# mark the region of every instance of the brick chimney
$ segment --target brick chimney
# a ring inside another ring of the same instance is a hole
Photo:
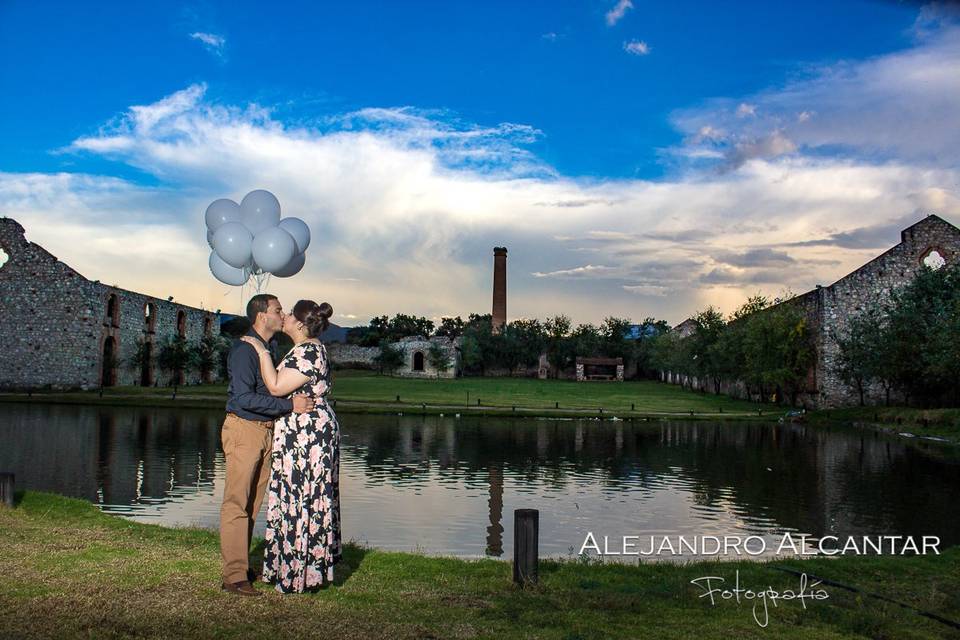
[[[492,328],[494,333],[498,333],[506,322],[506,269],[507,249],[504,247],[494,247],[494,269],[493,292],[492,323]]]

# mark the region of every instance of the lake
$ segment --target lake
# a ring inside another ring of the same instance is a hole
[[[512,513],[519,508],[540,509],[540,554],[555,557],[576,555],[590,531],[596,537],[750,535],[776,541],[784,532],[814,536],[883,535],[940,536],[943,547],[960,543],[960,503],[950,496],[960,482],[960,460],[955,448],[848,428],[815,428],[800,424],[663,422],[356,415],[340,415],[342,430],[341,480],[343,537],[379,548],[466,557],[512,557]],[[217,528],[224,469],[219,433],[223,412],[0,403],[0,471],[14,471],[18,488],[48,491],[90,500],[106,512],[149,523]],[[262,512],[255,532],[265,529]]]

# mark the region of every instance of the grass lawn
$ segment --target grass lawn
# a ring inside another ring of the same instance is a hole
[[[598,414],[601,407],[606,415],[649,415],[670,414],[690,416],[690,412],[718,417],[737,417],[758,416],[758,406],[752,403],[710,394],[702,394],[655,381],[599,382],[580,383],[569,381],[503,378],[414,379],[384,376],[348,370],[335,372],[333,396],[338,402],[337,410],[377,411],[420,410],[423,404],[432,405],[438,410],[460,409],[487,412],[512,412],[515,406],[520,413],[552,415],[565,412]],[[225,404],[226,386],[222,384],[178,388],[175,401],[171,388],[117,387],[105,389],[102,395],[98,392],[34,393],[30,399],[73,403],[221,407]],[[783,413],[783,408],[762,407],[767,417]],[[24,400],[24,394],[7,394],[0,397],[7,400]]]
[[[924,639],[960,637],[960,632],[907,608],[827,585],[827,600],[769,606],[769,625],[763,629],[753,620],[750,604],[721,599],[712,607],[690,579],[718,575],[732,582],[739,569],[741,588],[799,589],[799,579],[775,567],[790,567],[885,596],[949,619],[960,620],[960,547],[936,556],[792,560],[773,563],[715,563],[629,566],[542,561],[540,586],[521,591],[512,584],[510,563],[492,560],[470,561],[371,550],[349,545],[345,551],[346,569],[333,586],[317,594],[281,596],[264,584],[262,598],[240,598],[219,591],[220,560],[216,533],[139,524],[103,514],[87,502],[27,491],[14,509],[0,508],[0,524],[6,548],[0,556],[0,636],[21,638],[140,637],[195,638],[245,637],[258,638],[539,638],[564,640],[606,638],[708,639],[713,638],[871,638]]]

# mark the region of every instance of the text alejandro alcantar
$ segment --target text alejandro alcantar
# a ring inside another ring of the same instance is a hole
[[[789,554],[796,555],[854,555],[883,554],[887,555],[928,554],[940,555],[940,538],[936,536],[923,536],[918,539],[911,536],[888,535],[876,536],[850,536],[843,538],[828,536],[814,537],[800,534],[784,533],[774,545],[761,536],[654,536],[627,535],[621,536],[601,536],[602,545],[592,531],[588,532],[577,555],[592,551],[598,555],[605,556],[723,555],[738,555],[759,556],[771,552],[775,555]]]

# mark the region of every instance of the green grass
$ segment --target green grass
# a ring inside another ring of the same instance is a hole
[[[796,602],[782,602],[770,611],[769,627],[761,628],[753,621],[749,606],[723,600],[712,608],[690,580],[711,574],[733,580],[736,569],[745,588],[797,589],[799,579],[776,568],[791,567],[881,594],[951,619],[960,619],[960,548],[949,549],[942,556],[821,559],[759,563],[646,564],[642,566],[542,561],[540,585],[522,591],[512,584],[510,564],[492,560],[469,561],[372,550],[349,545],[344,549],[348,569],[339,573],[334,585],[318,594],[281,596],[262,584],[263,597],[250,599],[224,594],[219,589],[220,560],[216,533],[139,524],[103,514],[86,502],[27,491],[15,509],[0,509],[5,550],[0,556],[0,636],[23,638],[137,637],[202,638],[240,637],[409,638],[537,638],[562,640],[604,638],[708,639],[713,638],[878,638],[917,639],[958,637],[958,632],[901,606],[828,586],[829,600],[808,603],[805,610]]]
[[[602,382],[579,383],[570,381],[502,378],[415,379],[373,375],[368,372],[338,371],[334,373],[333,397],[338,401],[337,411],[377,412],[420,411],[425,403],[432,412],[448,412],[452,409],[490,414],[519,412],[528,415],[597,415],[602,408],[605,415],[676,415],[708,417],[752,417],[758,415],[758,405],[724,396],[697,393],[675,386],[652,381]],[[175,401],[170,388],[116,387],[97,392],[34,393],[30,399],[68,403],[219,408],[225,403],[226,385],[203,385],[178,389]],[[0,395],[0,400],[21,401],[27,399],[23,394]],[[776,407],[762,407],[767,417],[784,411]]]

